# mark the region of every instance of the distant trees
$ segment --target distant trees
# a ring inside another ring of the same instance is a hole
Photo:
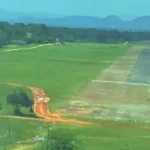
[[[32,109],[33,102],[32,101],[29,97],[28,94],[21,89],[19,89],[12,92],[12,93],[7,96],[7,103],[13,106],[14,106],[15,110],[14,108],[14,113],[17,115],[21,114],[21,107],[24,107],[29,109],[30,112]]]
[[[0,22],[0,46],[7,44],[10,44],[12,40],[19,40],[26,41],[28,45],[29,44],[48,43],[55,43],[58,36],[60,42],[79,42],[77,41],[84,42],[88,42],[109,43],[113,43],[129,41],[139,41],[143,40],[145,41],[150,40],[150,32],[138,31],[133,31],[135,32],[129,31],[122,31],[112,30],[92,29],[75,28],[59,27],[49,27],[43,24],[26,24],[20,23],[10,24],[7,22]]]
[[[56,41],[57,40],[53,37],[49,36],[47,42],[50,43],[55,43]]]
[[[5,42],[6,38],[5,40],[5,35],[2,35],[1,33],[0,38],[0,48],[4,46],[6,44]]]

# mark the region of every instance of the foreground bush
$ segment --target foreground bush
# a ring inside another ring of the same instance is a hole
[[[82,145],[81,143],[73,133],[68,130],[67,131],[62,129],[54,129],[50,128],[48,131],[47,139],[46,140],[38,150],[83,150]]]

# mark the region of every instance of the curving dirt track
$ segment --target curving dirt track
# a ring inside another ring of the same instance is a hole
[[[46,122],[57,122],[68,123],[84,125],[98,125],[107,127],[120,128],[139,128],[143,129],[150,130],[150,126],[149,125],[143,126],[137,126],[133,124],[127,124],[109,123],[104,122],[96,123],[84,121],[81,121],[73,119],[67,119],[62,117],[57,114],[53,114],[49,112],[48,105],[48,101],[49,103],[50,99],[42,89],[30,86],[23,85],[19,84],[9,83],[0,83],[1,84],[5,84],[13,86],[25,87],[31,90],[34,97],[34,111],[37,116],[44,118]],[[21,117],[4,116],[0,115],[0,117],[2,117],[7,118],[5,117],[12,118],[21,119],[42,121],[42,119],[33,118]]]
[[[78,124],[87,125],[91,125],[95,123],[90,122],[75,120],[70,119],[66,119],[61,117],[57,114],[53,114],[49,112],[48,105],[48,101],[49,103],[50,99],[42,89],[30,86],[23,85],[19,84],[9,83],[1,83],[4,84],[10,85],[14,86],[25,87],[31,90],[34,97],[34,111],[36,115],[43,118],[48,121],[56,122],[71,123]]]

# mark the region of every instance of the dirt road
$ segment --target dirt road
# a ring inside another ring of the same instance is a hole
[[[150,130],[150,126],[149,125],[145,126],[139,126],[132,124],[122,124],[115,122],[117,123],[108,123],[104,121],[104,122],[102,121],[98,123],[89,122],[76,120],[74,119],[67,119],[62,117],[57,114],[53,114],[49,112],[48,105],[48,101],[49,103],[50,99],[42,89],[34,87],[23,85],[11,83],[0,83],[1,84],[5,84],[13,86],[24,87],[29,88],[31,90],[34,97],[34,111],[36,115],[45,119],[46,122],[60,122],[70,124],[70,123],[74,124],[87,125],[98,125],[107,127],[122,128],[139,128],[143,129]],[[42,119],[34,118],[22,117],[10,116],[0,115],[0,117],[7,118],[21,119],[26,120],[43,121],[45,121]]]
[[[56,45],[54,44],[43,44],[39,45],[26,48],[18,48],[12,49],[8,49],[1,51],[0,52],[9,52],[14,51],[27,50],[34,49],[42,47],[49,45]]]
[[[71,123],[79,124],[83,124],[87,125],[94,124],[94,123],[82,121],[76,120],[67,119],[63,118],[57,114],[53,114],[49,112],[48,105],[48,101],[49,103],[50,99],[45,93],[42,89],[39,88],[29,87],[31,90],[34,96],[34,112],[35,112],[37,116],[42,117],[45,119],[50,120],[56,122]]]
[[[90,122],[75,120],[71,119],[67,119],[63,118],[57,114],[53,114],[49,112],[48,105],[48,101],[49,103],[50,99],[42,89],[30,86],[23,85],[19,84],[9,83],[2,83],[0,84],[5,84],[13,86],[25,87],[31,90],[34,97],[34,111],[36,115],[43,118],[48,121],[57,122],[70,123],[86,125],[91,125],[95,123]]]

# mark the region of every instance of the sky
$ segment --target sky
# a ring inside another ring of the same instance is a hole
[[[135,17],[145,15],[150,15],[150,8],[149,10],[150,4],[150,0],[0,0],[0,8],[3,9],[11,10],[15,11],[32,12],[44,12],[48,13],[61,15],[65,16],[74,15],[87,16],[85,15],[92,16],[104,17],[108,15],[115,15],[127,17]]]

